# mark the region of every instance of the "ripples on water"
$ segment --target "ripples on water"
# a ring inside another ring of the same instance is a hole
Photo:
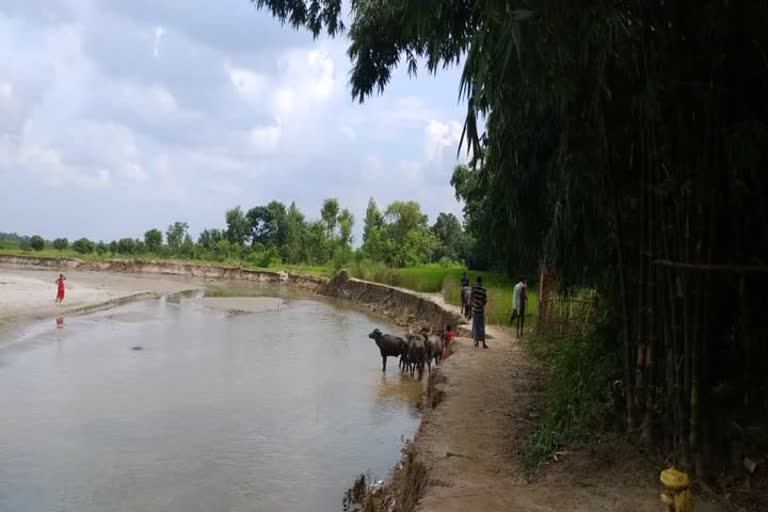
[[[0,344],[0,511],[102,512],[107,511],[340,511],[341,495],[357,474],[368,470],[381,479],[398,459],[402,436],[411,437],[417,425],[420,384],[400,375],[393,363],[382,376],[377,346],[366,336],[372,329],[397,330],[390,324],[352,308],[291,295],[280,300],[232,301],[220,308],[198,293],[133,304],[83,317],[72,317],[34,327]]]

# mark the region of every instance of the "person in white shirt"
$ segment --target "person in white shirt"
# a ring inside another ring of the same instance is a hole
[[[527,287],[525,279],[521,277],[518,282],[514,287],[513,292],[513,311],[511,317],[512,320],[517,320],[516,330],[519,338],[523,334],[525,311],[527,301]]]

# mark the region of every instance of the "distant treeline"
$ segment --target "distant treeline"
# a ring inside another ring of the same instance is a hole
[[[79,254],[120,255],[146,255],[160,257],[239,262],[265,267],[283,264],[297,264],[342,266],[352,261],[371,260],[395,267],[403,267],[435,262],[450,263],[468,261],[475,242],[465,230],[457,217],[449,213],[440,213],[432,225],[416,201],[395,201],[382,211],[371,197],[364,220],[363,239],[359,248],[353,249],[355,218],[347,208],[341,208],[338,199],[330,198],[324,201],[318,220],[308,220],[294,202],[287,206],[278,200],[244,211],[239,205],[225,212],[225,227],[204,229],[195,242],[191,236],[187,222],[178,221],[168,226],[164,233],[158,228],[149,229],[140,240],[128,237],[106,242],[82,238],[70,243],[66,237],[48,241],[37,235],[28,237],[10,233],[0,233],[0,248],[42,251],[48,246],[62,252],[70,248]]]

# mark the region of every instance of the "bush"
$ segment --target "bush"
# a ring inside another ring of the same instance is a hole
[[[53,247],[59,251],[61,251],[60,252],[64,250],[68,247],[69,243],[67,238],[58,238],[53,241]]]
[[[124,254],[133,254],[136,249],[136,245],[134,240],[130,238],[123,238],[118,241],[116,245],[117,252]]]
[[[100,241],[95,247],[97,254],[102,255],[106,254],[109,250],[109,246],[102,241]],[[88,239],[84,239],[82,240],[86,240]]]
[[[94,243],[86,238],[82,238],[75,241],[72,245],[73,249],[80,254],[86,254],[94,252],[95,247]],[[99,245],[103,245],[103,243]],[[106,249],[106,247],[103,248]]]
[[[38,235],[33,235],[30,239],[29,243],[31,248],[36,251],[42,251],[45,246],[45,241],[42,237]]]
[[[256,246],[246,258],[246,262],[251,265],[262,268],[266,268],[280,265],[282,262],[277,247],[271,246],[265,248],[260,244],[256,244]]]
[[[607,334],[595,331],[587,335],[555,341],[534,337],[526,340],[526,349],[534,358],[544,361],[548,367],[548,377],[545,381],[543,421],[530,435],[523,446],[523,461],[531,471],[548,459],[555,450],[564,444],[579,441],[589,434],[605,411],[605,403],[610,383],[616,376],[616,370],[620,367],[618,357],[606,340]]]

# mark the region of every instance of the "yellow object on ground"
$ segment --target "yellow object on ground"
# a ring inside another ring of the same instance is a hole
[[[673,468],[669,468],[662,471],[660,475],[660,480],[665,489],[661,496],[661,501],[668,505],[669,512],[693,512],[693,501],[692,496],[688,487],[690,482],[687,474]]]

